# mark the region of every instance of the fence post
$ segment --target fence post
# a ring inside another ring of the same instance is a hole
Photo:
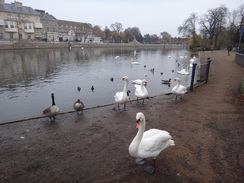
[[[210,58],[206,58],[208,59],[207,62],[208,62],[207,65],[205,78],[206,84],[208,81],[208,77],[210,68],[211,58],[209,57]]]
[[[191,78],[190,91],[193,91],[194,80],[196,67],[197,64],[195,63],[193,63],[192,75]]]

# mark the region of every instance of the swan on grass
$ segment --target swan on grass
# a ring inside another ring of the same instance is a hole
[[[84,103],[78,99],[73,105],[73,107],[77,112],[78,115],[79,113],[80,111],[82,115],[83,111],[83,110],[85,107]]]
[[[57,116],[60,111],[60,109],[56,106],[54,97],[54,93],[51,94],[52,102],[52,106],[48,107],[47,109],[43,110],[43,114],[50,118],[51,121],[55,121],[55,116]]]
[[[141,85],[134,85],[136,89],[135,91],[135,95],[137,98],[137,103],[139,98],[143,99],[143,105],[144,103],[144,99],[147,98],[148,98],[148,92],[145,86],[146,86],[146,82],[147,83],[145,79],[143,79]]]
[[[170,146],[174,146],[175,145],[174,141],[169,133],[169,132],[163,130],[155,129],[151,129],[147,131],[145,131],[146,121],[144,114],[140,112],[139,111],[136,115],[136,119],[137,123],[136,127],[139,128],[136,135],[132,141],[129,147],[129,153],[132,157],[136,158],[136,163],[139,164],[144,164],[146,158],[153,158],[153,164],[152,166],[148,166],[144,169],[148,174],[152,174],[155,170],[155,165],[157,156],[164,150]]]
[[[125,75],[122,79],[122,81],[125,81],[124,87],[122,92],[117,92],[114,96],[116,103],[117,101],[118,107],[119,111],[120,110],[120,106],[119,106],[120,104],[124,104],[124,110],[126,110],[126,104],[129,100],[129,96],[127,95],[129,95],[128,88],[129,78],[126,76]]]
[[[181,66],[181,70],[176,72],[179,72],[177,73],[184,75],[188,75],[189,73],[189,67],[188,65],[186,69],[183,68],[183,63]]]
[[[176,77],[178,78],[176,78],[173,80],[178,82],[177,85],[172,88],[172,95],[173,93],[176,97],[175,100],[177,101],[179,95],[180,97],[180,101],[182,100],[182,96],[187,92],[187,88],[185,86],[181,85],[181,81],[180,78]]]
[[[134,84],[141,85],[142,83],[142,79],[135,79],[137,80],[132,80],[132,84]],[[144,74],[144,78],[146,81],[147,75],[147,74]]]

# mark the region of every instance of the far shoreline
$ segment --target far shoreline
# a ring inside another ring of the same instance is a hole
[[[79,48],[83,49],[84,48],[168,48],[172,49],[177,48],[183,48],[187,49],[190,47],[187,45],[165,44],[142,44],[137,42],[127,43],[91,43],[71,42],[60,42],[56,43],[48,42],[12,42],[9,41],[5,42],[0,42],[0,50],[12,50],[31,49],[41,49],[54,48],[52,49],[59,48],[68,48],[70,49],[75,48]]]

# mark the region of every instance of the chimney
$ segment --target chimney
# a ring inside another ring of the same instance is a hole
[[[13,1],[15,2],[10,4],[13,4],[14,6],[21,7],[22,5],[22,3],[17,1]]]

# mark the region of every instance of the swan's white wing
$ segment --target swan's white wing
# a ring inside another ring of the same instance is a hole
[[[118,92],[113,96],[115,97],[115,101],[117,102],[121,102],[119,101],[122,100],[123,94],[123,92]]]
[[[142,80],[138,79],[136,80],[132,80],[132,84],[142,85],[140,84],[142,84]]]
[[[154,129],[152,129],[150,130],[145,132],[143,136],[142,140],[140,144],[138,152],[140,153],[140,156],[145,158],[150,157],[157,157],[161,151],[165,149],[173,143],[171,139],[173,139],[172,138],[168,132],[166,131]]]

